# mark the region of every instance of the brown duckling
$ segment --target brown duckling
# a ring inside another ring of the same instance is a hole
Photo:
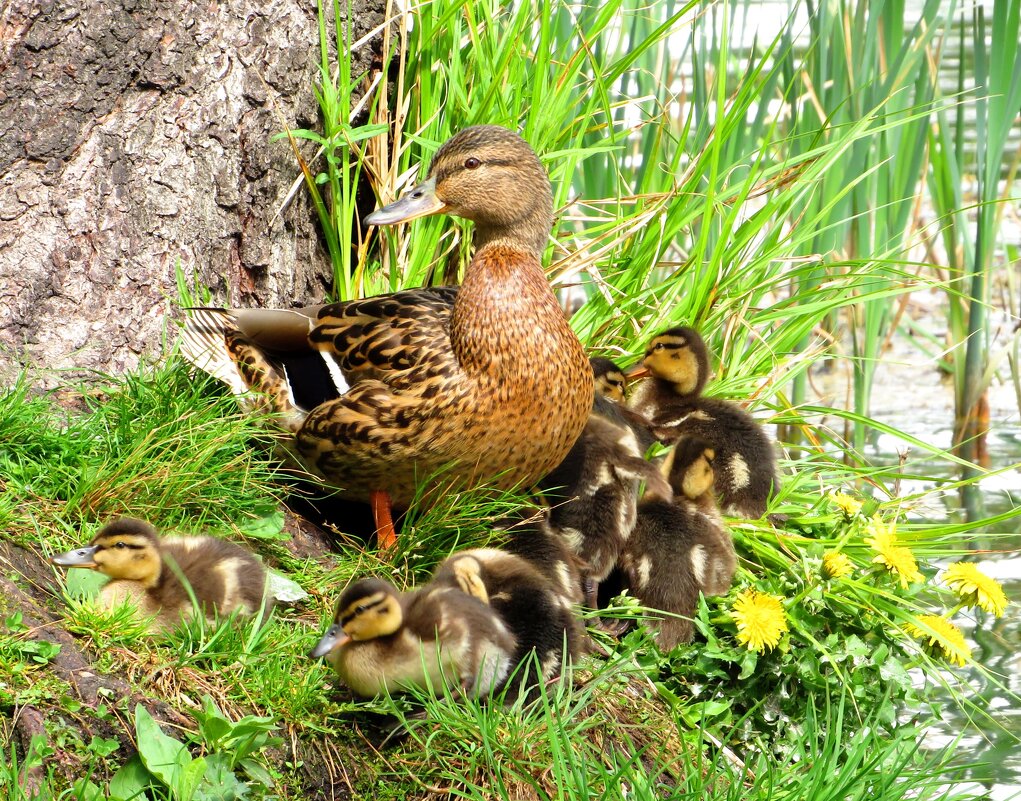
[[[624,543],[633,529],[640,482],[645,482],[647,494],[668,499],[673,495],[669,485],[655,465],[645,460],[636,435],[631,427],[610,413],[602,414],[600,406],[609,402],[597,397],[597,403],[578,442],[561,465],[544,480],[549,502],[548,523],[551,531],[563,538],[583,564],[585,603],[595,609],[598,586],[609,574],[615,565]]]
[[[584,565],[563,539],[550,529],[545,510],[522,511],[514,516],[509,516],[497,522],[494,528],[507,536],[500,546],[503,550],[523,558],[545,575],[553,584],[564,603],[572,606],[583,602],[582,587],[582,569]]]
[[[517,646],[514,637],[492,607],[455,587],[431,584],[401,595],[389,582],[376,578],[361,578],[347,587],[338,601],[334,620],[310,655],[330,662],[345,685],[364,698],[409,687],[440,689],[448,687],[460,694],[485,697],[501,687],[510,675]]]
[[[555,677],[564,662],[577,658],[583,650],[585,637],[580,624],[574,613],[574,605],[558,586],[536,566],[516,554],[494,548],[481,548],[456,553],[443,562],[435,573],[432,581],[434,585],[456,587],[490,605],[518,641],[512,662],[523,667],[514,677],[515,684],[526,687]],[[533,670],[538,665],[538,676]]]
[[[99,599],[109,609],[128,600],[135,602],[142,617],[156,616],[151,627],[156,631],[170,630],[194,612],[191,594],[207,618],[233,613],[250,615],[271,604],[267,591],[267,574],[262,564],[255,556],[236,544],[209,536],[160,537],[156,529],[142,520],[122,518],[105,525],[87,546],[52,556],[50,562],[61,567],[91,568],[111,578],[100,590]]]
[[[602,357],[591,357],[590,361],[593,371],[595,383],[595,394],[621,404],[625,402],[626,377],[624,371],[614,362],[608,358]]]
[[[724,594],[729,590],[736,567],[736,556],[732,540],[715,508],[713,492],[715,452],[709,445],[687,441],[688,468],[679,478],[683,494],[675,495],[674,500],[647,499],[638,504],[636,526],[621,555],[621,562],[633,594],[647,607],[672,613],[657,622],[659,645],[666,650],[691,639],[693,630],[690,618],[697,606],[700,593],[707,596]]]
[[[548,283],[541,263],[553,223],[553,194],[547,173],[533,150],[515,131],[483,124],[460,131],[435,152],[426,180],[398,200],[366,217],[367,225],[391,225],[437,213],[473,220],[475,251],[460,287],[421,288],[302,310],[204,310],[186,325],[181,352],[194,365],[229,384],[240,395],[254,388],[292,438],[291,449],[312,472],[347,498],[373,505],[382,545],[395,540],[390,504],[403,510],[420,492],[419,483],[434,476],[473,485],[489,481],[505,488],[531,486],[563,459],[583,429],[591,404],[593,380],[586,355]],[[313,371],[289,366],[280,354],[296,350],[326,363]],[[298,379],[314,373],[315,387],[304,392]]]
[[[780,485],[773,443],[759,423],[734,403],[701,395],[709,375],[709,354],[703,339],[695,329],[679,327],[667,330],[653,338],[647,346],[642,369],[630,373],[633,378],[647,371],[652,376],[639,384],[629,401],[629,407],[649,420],[654,433],[662,442],[673,443],[685,437],[703,441],[715,450],[715,489],[724,512],[731,515],[758,518],[765,514],[769,497]],[[687,467],[682,458],[674,467],[683,472]],[[676,490],[678,483],[673,475],[670,482]]]

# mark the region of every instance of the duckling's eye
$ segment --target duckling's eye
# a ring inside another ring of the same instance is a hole
[[[126,543],[122,541],[117,541],[119,542],[116,542],[114,547],[118,549],[124,549],[128,547]]]
[[[360,605],[355,608],[354,612],[355,616],[364,614],[369,608],[367,605]]]
[[[481,161],[475,157],[470,157],[464,162],[464,166],[466,169],[473,170],[477,168],[481,165]]]
[[[655,351],[659,351],[664,349],[666,344],[662,343],[656,343],[653,347],[654,352]]]

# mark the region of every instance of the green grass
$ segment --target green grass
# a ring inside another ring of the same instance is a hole
[[[253,518],[281,494],[269,465],[250,470],[228,509],[206,510],[220,516],[212,530],[238,538],[311,593],[303,605],[277,609],[267,620],[192,621],[167,636],[148,636],[122,612],[97,612],[88,602],[89,582],[54,575],[51,607],[61,613],[97,672],[124,678],[145,697],[164,699],[190,717],[196,700],[209,696],[230,721],[264,716],[290,746],[262,745],[251,757],[259,782],[235,765],[229,772],[257,798],[306,792],[324,776],[357,792],[419,798],[440,787],[458,797],[622,798],[625,786],[640,797],[733,797],[772,798],[770,787],[816,793],[837,768],[888,799],[910,792],[937,798],[945,767],[942,756],[917,753],[917,733],[901,724],[908,709],[922,715],[932,699],[908,680],[906,669],[918,666],[935,681],[946,675],[946,661],[923,650],[904,628],[915,614],[953,607],[954,596],[933,581],[934,571],[924,560],[951,556],[959,544],[959,528],[913,527],[905,536],[920,559],[926,581],[905,591],[876,565],[862,539],[869,514],[892,518],[896,502],[867,498],[861,515],[847,517],[820,495],[818,480],[835,487],[854,473],[810,456],[787,486],[781,505],[795,514],[783,532],[754,521],[733,526],[742,561],[734,592],[702,606],[696,643],[661,655],[643,629],[629,634],[608,660],[587,658],[530,707],[451,703],[430,698],[366,701],[352,700],[325,666],[306,657],[328,619],[339,590],[354,576],[375,571],[406,587],[422,580],[450,551],[491,541],[493,523],[522,499],[483,490],[450,496],[410,520],[404,549],[391,562],[350,546],[312,559],[293,558],[279,538],[280,516]],[[79,488],[40,504],[59,484],[39,484],[29,504],[27,475],[39,480],[47,463],[77,461],[78,475],[93,475],[93,463],[106,464],[113,445],[135,449],[133,438],[109,422],[132,409],[165,410],[175,365],[101,383],[117,412],[84,406],[71,413],[54,401],[68,394],[33,395],[25,382],[2,420],[10,423],[17,410],[30,409],[36,440],[27,435],[0,451],[14,480],[9,524],[18,541],[45,555],[83,540],[81,507],[66,502]],[[12,619],[0,643],[4,708],[13,712],[28,705],[96,727],[93,713],[72,701],[67,684],[47,678],[54,648]],[[242,454],[256,459],[251,432],[202,381],[202,390],[173,405],[177,436],[204,454],[211,439],[229,466]],[[784,596],[790,631],[777,650],[759,656],[738,645],[729,607],[736,592],[749,585]],[[114,749],[102,756],[52,727],[47,748],[63,736],[59,750],[90,778],[89,793],[103,791],[127,763],[136,732],[118,722],[113,729]],[[210,484],[137,463],[148,489],[138,500],[175,495],[174,516],[209,503]],[[222,771],[219,746],[204,743],[197,723],[177,735],[195,765]],[[850,554],[858,573],[840,582],[822,580],[818,559],[835,546]],[[878,761],[904,765],[901,784],[884,785]],[[127,699],[110,698],[107,713],[128,721],[135,712]],[[166,778],[149,797],[179,799],[185,791]],[[58,771],[49,777],[51,797],[68,797]],[[208,406],[226,415],[217,427],[201,411]],[[387,734],[403,721],[409,733],[387,740]],[[641,611],[628,604],[620,613],[640,620]],[[734,760],[744,762],[754,779],[742,778]],[[956,702],[968,707],[972,699],[956,688]],[[149,429],[135,428],[137,439],[149,440]],[[198,473],[222,469],[214,460]],[[75,437],[47,436],[73,429]],[[115,512],[140,513],[127,504]]]

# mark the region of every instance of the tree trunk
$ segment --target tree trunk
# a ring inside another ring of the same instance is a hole
[[[232,305],[302,305],[322,300],[332,273],[303,190],[284,212],[279,212],[298,170],[287,141],[269,141],[283,126],[318,128],[313,88],[319,57],[317,10],[308,0],[232,0],[195,4],[172,0],[109,0],[89,3],[12,0],[0,13],[0,380],[9,384],[20,362],[46,368],[81,368],[117,372],[134,367],[143,353],[160,351],[165,318],[176,316],[175,267],[213,289],[216,300]],[[385,0],[355,1],[355,38],[382,23]],[[356,74],[378,56],[371,43],[359,52]]]

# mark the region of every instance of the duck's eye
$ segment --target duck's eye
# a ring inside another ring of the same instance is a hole
[[[475,157],[470,157],[464,162],[464,166],[466,169],[473,170],[477,168],[481,165],[481,161]]]
[[[128,548],[126,543],[122,541],[117,541],[119,542],[116,542],[114,547],[120,549]]]
[[[360,605],[355,608],[354,612],[355,616],[364,614],[368,610],[368,606],[364,605]]]
[[[666,344],[662,343],[656,343],[653,347],[654,352],[655,351],[660,351],[664,349]]]

